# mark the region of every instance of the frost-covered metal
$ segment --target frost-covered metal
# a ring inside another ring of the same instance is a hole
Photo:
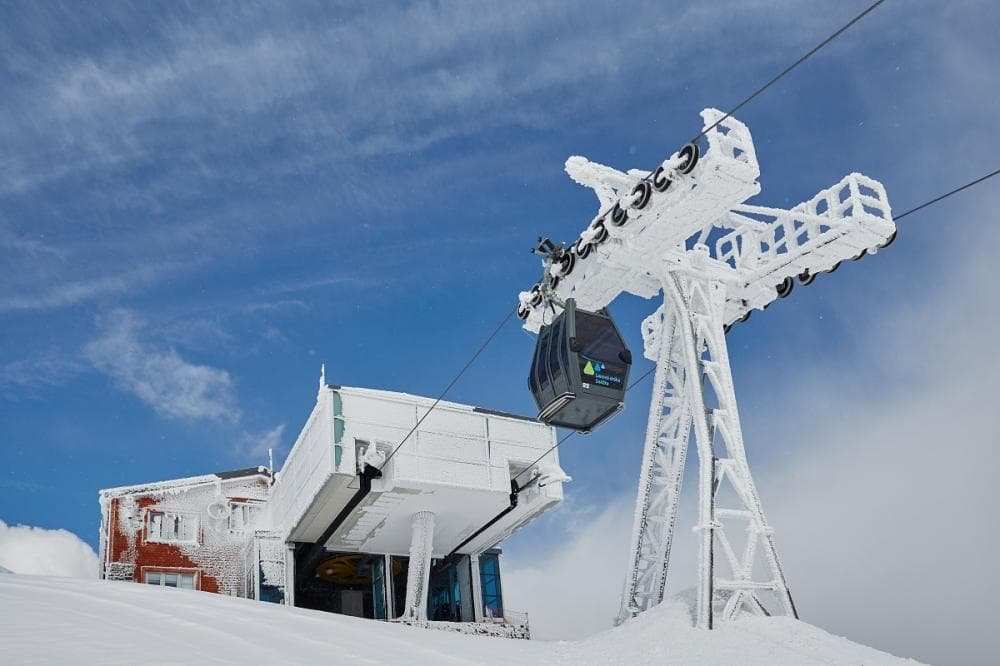
[[[844,259],[859,259],[893,242],[896,229],[882,184],[856,172],[789,210],[746,204],[759,190],[759,168],[750,132],[742,122],[724,114],[712,108],[701,113],[706,128],[704,152],[689,146],[668,158],[652,173],[633,169],[626,173],[573,156],[565,165],[572,179],[596,190],[601,212],[574,243],[551,254],[545,263],[546,279],[519,296],[519,313],[526,329],[535,333],[552,319],[566,299],[574,298],[579,308],[594,311],[608,306],[622,291],[648,298],[664,292],[664,303],[641,324],[646,354],[656,365],[630,549],[631,559],[624,587],[620,620],[642,612],[663,601],[687,448],[693,431],[699,460],[699,571],[697,625],[710,629],[716,618],[729,619],[742,612],[797,614],[747,462],[725,339],[728,328],[790,293],[795,279],[809,285],[820,272],[833,272]]]
[[[408,554],[413,516],[422,510],[435,513],[434,557],[443,557],[509,503],[510,480],[526,467],[558,466],[554,429],[532,420],[441,400],[421,422],[434,400],[401,393],[352,387],[326,386],[319,392],[315,407],[275,481],[269,505],[274,527],[287,541],[315,543],[357,489],[359,460],[379,464],[383,476],[372,481],[371,491],[323,545],[332,551]],[[552,483],[523,492],[517,509],[462,548],[461,554],[483,552],[562,500],[562,483],[555,477]],[[386,458],[419,422],[402,447],[385,463]]]
[[[434,538],[435,514],[429,511],[420,511],[413,515],[411,543],[409,554],[409,573],[407,579],[405,606],[402,617],[407,620],[427,621],[427,596],[431,565]]]

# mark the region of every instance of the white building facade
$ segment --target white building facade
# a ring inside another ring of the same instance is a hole
[[[242,535],[240,557],[231,564],[245,576],[237,595],[380,620],[398,621],[475,633],[527,637],[527,618],[504,607],[498,543],[560,501],[565,474],[559,469],[554,429],[532,419],[461,404],[439,401],[401,393],[330,385],[321,380],[316,403],[279,473],[274,474],[264,500],[254,511],[251,540]],[[199,561],[197,536],[183,553],[196,565]],[[212,508],[209,498],[192,512],[206,514],[202,522],[209,525]]]

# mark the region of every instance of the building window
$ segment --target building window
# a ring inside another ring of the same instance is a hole
[[[499,558],[497,553],[486,552],[480,555],[480,569],[482,597],[484,612],[487,616],[498,617],[503,617],[503,604],[499,565]]]
[[[251,530],[252,526],[253,518],[256,513],[257,508],[249,503],[230,503],[229,529],[233,532],[243,533]]]
[[[156,571],[146,571],[144,582],[147,584],[186,589],[195,589],[195,573],[166,572]]]
[[[174,542],[197,543],[197,519],[193,516],[167,512],[150,511],[148,515],[147,536],[147,541],[156,542]]]

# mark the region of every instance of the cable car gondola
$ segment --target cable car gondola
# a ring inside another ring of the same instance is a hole
[[[548,424],[580,431],[587,433],[622,408],[632,358],[613,320],[606,311],[596,312],[577,310],[574,299],[567,299],[563,311],[548,325],[542,327],[538,334],[535,353],[528,382],[539,410],[538,419]]]

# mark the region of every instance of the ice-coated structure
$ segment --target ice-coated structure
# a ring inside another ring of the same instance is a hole
[[[858,260],[892,244],[897,232],[883,185],[856,172],[788,210],[746,203],[760,192],[760,170],[749,129],[742,122],[713,108],[702,111],[704,142],[688,144],[651,170],[621,171],[574,156],[565,162],[572,179],[596,191],[600,212],[568,248],[542,240],[537,251],[545,256],[543,280],[519,295],[518,313],[527,331],[536,332],[551,324],[569,298],[582,311],[600,311],[625,291],[648,299],[663,293],[663,302],[642,324],[645,356],[656,363],[630,549],[619,619],[624,621],[659,604],[664,597],[687,450],[693,432],[699,467],[697,625],[705,629],[741,613],[798,615],[775,549],[774,533],[764,514],[747,462],[725,336],[732,326],[791,293],[796,280],[807,286],[821,273],[833,273],[844,260]]]
[[[279,473],[259,468],[101,491],[102,523],[101,556],[103,578],[200,589],[359,616],[516,637],[527,636],[527,617],[504,608],[497,543],[562,499],[562,482],[569,480],[559,466],[554,429],[528,418],[442,400],[428,413],[434,400],[402,393],[331,385],[321,379],[316,403]],[[526,486],[518,495],[511,492],[515,476]],[[501,517],[483,531],[482,526],[501,513]]]

